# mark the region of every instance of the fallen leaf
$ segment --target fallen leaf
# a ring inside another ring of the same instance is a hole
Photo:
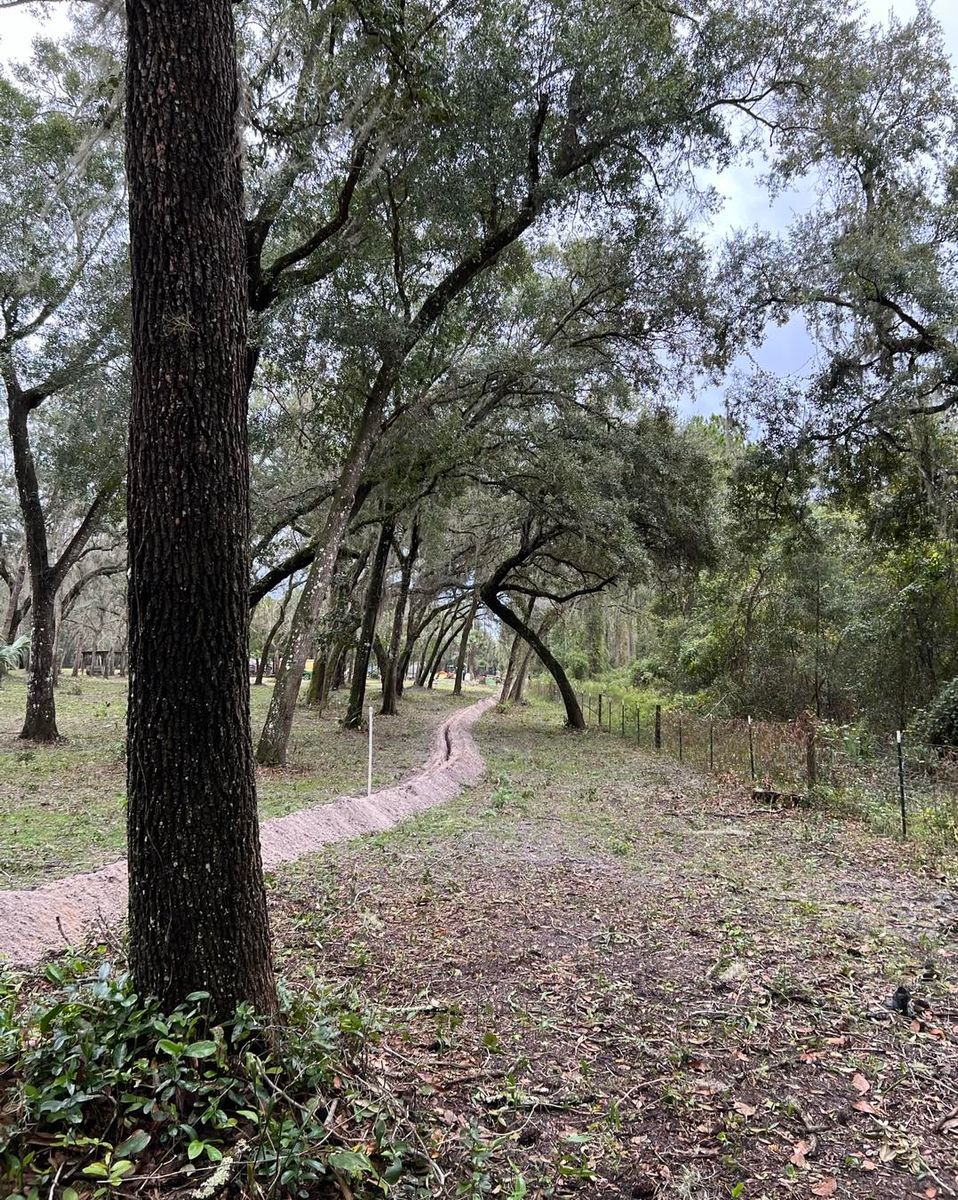
[[[791,1163],[800,1168],[807,1167],[806,1156],[811,1150],[811,1144],[801,1139],[794,1147],[789,1159]]]
[[[830,1197],[836,1194],[837,1188],[837,1181],[835,1177],[830,1176],[825,1178],[822,1182],[812,1188],[812,1194],[821,1197]]]
[[[748,1117],[754,1116],[757,1111],[757,1106],[750,1105],[740,1100],[736,1100],[733,1105],[734,1109],[741,1115]]]
[[[861,1073],[857,1072],[853,1075],[852,1082],[853,1086],[860,1095],[864,1095],[870,1090],[871,1086],[870,1082]]]
[[[878,1111],[871,1103],[864,1099],[859,1099],[852,1104],[852,1108],[857,1111],[867,1113],[873,1115],[878,1115]]]

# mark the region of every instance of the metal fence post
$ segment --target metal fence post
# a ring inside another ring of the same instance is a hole
[[[636,710],[636,745],[641,747],[641,742],[640,735],[641,731],[640,722],[640,709],[637,703]]]
[[[598,693],[598,725],[601,729],[603,724],[602,715],[603,701],[603,697],[602,693]]]
[[[625,733],[625,706],[624,699],[621,703],[621,735],[624,739]]]
[[[678,715],[678,754],[679,762],[683,762],[683,724],[681,710]]]
[[[897,730],[896,735],[898,772],[902,839],[907,837],[906,802],[905,779],[902,730]]]
[[[660,750],[662,745],[661,726],[661,704],[655,704],[654,746],[656,750]]]

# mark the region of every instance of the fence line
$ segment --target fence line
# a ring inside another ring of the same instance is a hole
[[[581,692],[578,697],[586,724],[650,750],[672,754],[681,762],[698,769],[752,784],[755,795],[771,803],[792,804],[828,798],[857,809],[880,809],[883,826],[895,826],[903,838],[908,836],[911,815],[936,826],[946,840],[958,846],[958,748],[928,746],[897,733],[894,739],[867,737],[818,723],[809,717],[781,723],[752,719],[707,717],[657,704],[643,707],[602,693]],[[539,697],[558,702],[560,698],[554,681],[539,679],[531,682],[530,690]]]

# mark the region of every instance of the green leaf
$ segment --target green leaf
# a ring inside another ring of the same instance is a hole
[[[188,1044],[184,1052],[186,1056],[199,1059],[211,1057],[215,1055],[217,1048],[215,1041],[202,1040]]]
[[[195,1138],[189,1145],[187,1151],[188,1160],[194,1160],[202,1154],[205,1148],[205,1144],[201,1141]]]
[[[156,1044],[159,1051],[174,1057],[178,1057],[184,1052],[185,1046],[166,1038],[161,1038]]]
[[[369,1159],[365,1154],[347,1150],[339,1150],[330,1154],[328,1158],[329,1164],[336,1169],[352,1174],[360,1174],[370,1171],[372,1167]]]
[[[149,1143],[151,1139],[151,1135],[147,1132],[143,1130],[137,1130],[128,1137],[116,1147],[115,1154],[119,1157],[129,1156],[139,1154]]]
[[[99,1162],[91,1164],[83,1169],[82,1174],[96,1178],[105,1178],[109,1175],[109,1171],[105,1164]]]

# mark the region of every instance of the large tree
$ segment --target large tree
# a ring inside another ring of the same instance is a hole
[[[78,35],[68,49],[42,46],[18,86],[0,77],[0,140],[6,149],[0,159],[0,377],[23,542],[23,573],[18,584],[8,566],[10,597],[7,634],[29,612],[32,627],[29,683],[22,738],[39,742],[58,740],[54,693],[58,596],[68,575],[102,525],[122,481],[122,417],[127,391],[122,365],[127,311],[119,228],[122,203],[121,169],[116,141],[102,135],[102,107],[95,51]]]
[[[172,1006],[197,989],[210,993],[211,1016],[226,1017],[244,1000],[269,1013],[275,1006],[249,726],[248,625],[249,484],[246,400],[247,306],[238,82],[231,0],[128,0],[127,133],[133,316],[133,379],[128,472],[130,691],[128,743],[130,959],[137,988]]]

